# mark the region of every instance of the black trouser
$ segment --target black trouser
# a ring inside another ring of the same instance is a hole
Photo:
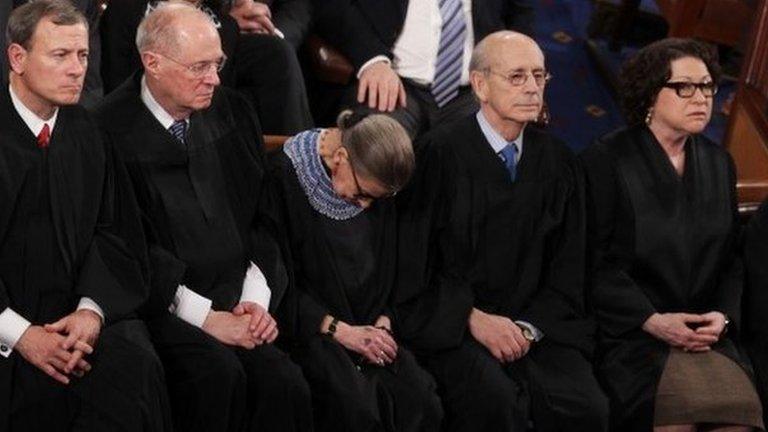
[[[68,386],[60,384],[21,358],[15,360],[13,391],[11,399],[10,430],[22,432],[94,431],[115,432],[159,432],[172,430],[169,405],[161,363],[150,342],[147,330],[142,321],[130,320],[110,325],[102,330],[93,354],[87,357],[93,369],[82,378],[73,378]]]
[[[469,336],[460,347],[423,357],[423,363],[436,379],[446,412],[446,432],[493,432],[526,431],[532,421],[537,432],[572,431],[608,431],[608,401],[594,377],[591,364],[581,353],[574,349],[549,343],[545,339],[535,344],[526,356],[519,360],[505,365],[497,361],[484,347]]]
[[[263,345],[250,350],[225,346],[201,330],[188,324],[173,316],[168,315],[154,320],[148,323],[153,340],[165,367],[175,426],[176,431],[264,431],[297,432],[312,431],[312,415],[309,389],[300,369],[290,360],[288,356],[273,345]]]
[[[331,338],[324,335],[317,335],[299,349],[296,355],[297,362],[301,365],[310,384],[315,405],[316,430],[326,432],[372,432],[376,431],[399,432],[438,432],[443,414],[440,401],[435,392],[435,383],[431,376],[418,366],[412,354],[400,346],[396,362],[383,367],[359,361],[356,355],[351,354]]]
[[[235,87],[246,95],[254,105],[261,123],[263,133],[268,134],[291,135],[313,127],[303,75],[294,48],[279,37],[255,34],[256,35],[241,35],[237,42],[234,59]]]

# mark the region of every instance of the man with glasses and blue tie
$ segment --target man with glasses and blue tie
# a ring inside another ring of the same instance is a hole
[[[355,91],[357,102],[388,112],[403,125],[413,138],[437,125],[464,117],[478,108],[469,88],[468,64],[474,44],[492,31],[512,29],[530,34],[533,30],[534,8],[531,0],[358,0],[353,1],[329,1],[319,7],[317,25],[320,33],[349,58],[355,69],[358,83]]]
[[[282,259],[281,244],[270,235],[278,231],[266,211],[265,174],[260,126],[251,106],[241,95],[220,86],[218,73],[226,61],[217,31],[209,16],[189,4],[164,2],[146,16],[137,30],[136,44],[144,67],[107,97],[98,109],[98,120],[125,161],[145,220],[153,272],[153,296],[145,312],[152,339],[166,368],[175,429],[186,431],[312,431],[312,416],[309,389],[298,367],[274,343],[279,331],[272,313],[281,305],[287,286],[287,271]]]
[[[529,125],[542,109],[544,89],[551,77],[545,69],[544,54],[532,39],[520,33],[502,31],[489,35],[475,47],[470,66],[470,81],[481,110],[464,119],[429,132],[420,143],[423,153],[411,190],[402,193],[400,286],[412,289],[400,296],[395,313],[402,326],[394,331],[418,353],[423,366],[435,376],[445,406],[447,431],[525,431],[532,420],[538,432],[561,431],[606,431],[608,423],[608,403],[593,374],[590,359],[594,329],[585,309],[585,223],[583,182],[575,157],[562,142]]]

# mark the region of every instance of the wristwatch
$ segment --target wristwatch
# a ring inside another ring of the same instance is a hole
[[[334,317],[329,325],[327,332],[324,333],[329,336],[333,336],[337,330],[337,326],[339,322],[339,319]]]
[[[728,332],[731,322],[731,321],[728,315],[724,313],[723,312],[724,320],[724,326],[722,331],[720,335],[724,335]]]
[[[529,327],[525,325],[517,324],[518,326],[521,330],[523,337],[527,340],[531,342],[535,342],[535,336],[533,332]]]

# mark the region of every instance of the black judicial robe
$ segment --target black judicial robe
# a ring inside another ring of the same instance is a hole
[[[525,129],[522,156],[518,164],[516,181],[512,184],[508,172],[488,143],[473,115],[450,126],[436,130],[423,138],[423,150],[417,158],[420,169],[411,186],[400,197],[402,206],[400,234],[399,287],[394,304],[398,333],[417,350],[435,351],[458,346],[469,334],[467,322],[471,308],[530,322],[541,330],[549,341],[590,353],[593,324],[586,318],[583,291],[585,228],[581,176],[575,158],[561,142],[530,126]]]
[[[661,146],[645,125],[618,130],[601,138],[581,155],[586,174],[590,199],[590,230],[593,249],[591,293],[598,321],[600,340],[598,373],[612,402],[613,422],[621,430],[645,431],[652,429],[654,396],[669,350],[668,345],[642,330],[642,325],[652,313],[680,312],[701,313],[716,310],[727,314],[732,322],[730,331],[713,348],[743,365],[734,340],[739,336],[742,263],[737,254],[738,228],[735,187],[735,171],[731,158],[722,148],[700,135],[692,135],[686,143],[685,170],[682,177],[677,174]]]
[[[412,354],[400,343],[396,361],[386,367],[368,364],[328,337],[318,333],[324,315],[331,315],[351,325],[372,325],[380,315],[392,316],[389,306],[395,286],[397,243],[397,220],[394,200],[380,200],[349,220],[334,220],[314,210],[300,184],[290,158],[283,151],[272,156],[271,163],[275,193],[282,205],[277,209],[283,216],[283,225],[290,243],[298,304],[298,341],[294,358],[302,367],[312,390],[315,403],[316,431],[438,431],[442,415],[441,403],[435,393],[435,380],[418,366]]]
[[[147,297],[147,263],[142,258],[144,249],[140,220],[125,172],[117,164],[96,125],[81,106],[60,107],[48,151],[37,149],[37,140],[13,107],[7,86],[0,93],[0,224],[0,311],[10,307],[35,325],[53,322],[75,310],[81,297],[90,297],[103,309],[106,321],[94,356],[101,356],[110,326],[117,321],[131,316]],[[38,403],[60,390],[60,386],[28,363],[15,351],[8,359],[0,359],[0,429],[5,430],[12,403],[15,411],[29,404]],[[97,357],[87,378],[103,368]],[[75,380],[70,386],[80,392],[79,380]],[[127,373],[131,367],[117,366]],[[122,407],[113,401],[116,411]],[[114,354],[109,353],[110,361],[115,360]],[[144,378],[135,376],[134,383]]]
[[[114,142],[116,150],[125,162],[136,193],[139,206],[144,211],[154,272],[151,312],[161,312],[168,308],[178,284],[183,284],[212,300],[214,310],[231,310],[239,300],[244,276],[250,261],[256,263],[265,274],[272,292],[270,309],[273,313],[286,291],[288,279],[279,244],[272,236],[276,229],[264,210],[268,204],[263,189],[265,172],[259,123],[248,103],[241,96],[225,88],[217,88],[210,108],[191,115],[186,145],[177,140],[162,127],[140,99],[141,74],[137,73],[106,98],[98,111],[98,120]]]
[[[349,220],[337,221],[323,215],[312,208],[297,178],[291,160],[282,151],[271,157],[276,196],[282,203],[283,224],[290,244],[297,289],[302,292],[299,301],[298,329],[303,340],[317,334],[324,316],[330,314],[352,325],[372,325],[380,315],[391,315],[388,307],[394,281],[396,265],[396,216],[394,204],[391,200],[379,202]]]

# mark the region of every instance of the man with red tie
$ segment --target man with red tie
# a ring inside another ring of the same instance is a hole
[[[112,159],[99,131],[84,109],[76,105],[80,97],[88,62],[88,27],[85,19],[69,2],[58,0],[39,0],[17,8],[9,17],[7,58],[10,66],[10,84],[0,89],[0,283],[0,430],[26,431],[101,430],[163,431],[169,421],[162,368],[150,343],[144,325],[129,317],[148,295],[142,245],[135,241],[143,236],[130,185]]]

